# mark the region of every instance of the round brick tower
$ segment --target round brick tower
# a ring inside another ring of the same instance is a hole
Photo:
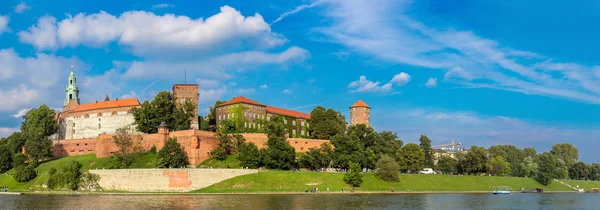
[[[350,107],[350,126],[360,124],[364,124],[368,126],[370,126],[370,107],[365,103],[361,100],[358,100],[357,102]]]

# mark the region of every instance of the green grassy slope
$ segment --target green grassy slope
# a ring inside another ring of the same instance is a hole
[[[205,168],[209,167],[216,168],[241,168],[240,163],[240,161],[238,160],[236,155],[229,155],[225,160],[221,161],[214,158],[211,158],[204,161],[197,166],[199,168]]]
[[[554,182],[548,186],[542,186],[534,180],[529,178],[509,177],[479,176],[426,175],[412,174],[404,174],[400,175],[401,181],[397,183],[389,183],[378,179],[371,173],[367,173],[363,175],[364,183],[355,191],[389,191],[393,188],[397,191],[491,191],[490,186],[508,186],[512,187],[513,191],[517,191],[521,188],[543,188],[547,191],[572,191],[569,188],[559,183]],[[283,171],[264,171],[258,173],[236,177],[196,191],[194,192],[302,192],[306,188],[311,188],[318,187],[320,191],[325,191],[327,187],[334,192],[339,192],[343,188],[348,191],[351,188],[343,182],[343,173],[292,172]]]
[[[575,187],[578,185],[580,186],[578,187],[587,191],[591,189],[592,188],[600,188],[600,181],[594,181],[576,180],[559,180],[574,187]]]
[[[67,164],[72,161],[79,161],[82,165],[81,171],[84,172],[93,169],[103,169],[119,168],[120,163],[113,157],[97,158],[95,154],[86,154],[88,155],[73,156],[69,156],[45,162],[39,165],[36,169],[38,176],[34,179],[28,182],[20,183],[15,180],[12,176],[14,169],[12,169],[6,173],[2,174],[0,177],[0,186],[9,186],[10,191],[28,191],[30,187],[33,189],[41,189],[42,185],[46,184],[49,177],[49,170],[52,168],[59,168],[62,166]],[[135,161],[131,164],[130,168],[156,168],[156,163],[157,155],[150,153],[141,153],[136,155]]]

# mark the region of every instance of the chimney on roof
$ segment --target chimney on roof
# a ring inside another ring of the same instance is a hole
[[[109,96],[107,94],[104,101],[110,101]]]

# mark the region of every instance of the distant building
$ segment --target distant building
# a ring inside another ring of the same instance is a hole
[[[182,105],[185,100],[190,100],[194,105],[195,109],[194,110],[194,115],[191,119],[191,124],[190,128],[193,130],[198,130],[199,128],[198,117],[198,109],[199,93],[198,84],[175,84],[172,89],[172,92],[177,100],[176,103],[180,105],[181,103]]]
[[[221,104],[216,107],[217,126],[220,126],[223,120],[235,120],[236,122],[243,123],[242,127],[246,130],[250,131],[261,132],[265,130],[266,123],[270,120],[271,117],[275,115],[284,117],[284,123],[290,125],[288,126],[292,129],[288,130],[290,137],[296,137],[311,136],[308,130],[309,126],[308,120],[310,119],[310,114],[265,105],[242,96],[232,98],[232,99]]]
[[[368,126],[372,126],[370,124],[370,107],[365,103],[361,100],[358,100],[357,102],[350,107],[350,126],[360,124],[364,124]]]

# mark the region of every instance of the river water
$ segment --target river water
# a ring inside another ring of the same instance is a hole
[[[332,194],[321,193],[317,194],[285,195],[0,195],[0,209],[234,209],[238,210],[247,209],[600,209],[600,194],[575,194],[571,193],[559,194],[523,194],[503,195],[481,194]]]

